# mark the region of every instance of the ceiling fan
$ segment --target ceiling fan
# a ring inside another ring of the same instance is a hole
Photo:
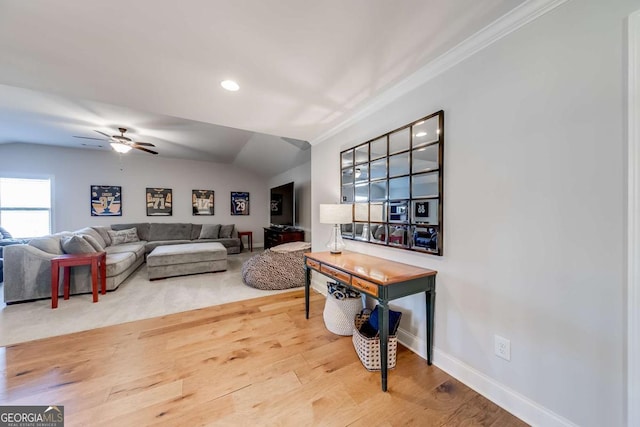
[[[127,130],[126,128],[118,128],[120,132],[120,135],[109,135],[96,129],[94,131],[106,137],[113,149],[120,153],[127,153],[133,148],[147,152],[156,155],[159,153],[144,147],[155,147],[155,145],[150,143],[144,142],[134,141],[124,135]],[[102,138],[98,138],[78,136],[73,136],[77,138],[99,140],[105,140]]]

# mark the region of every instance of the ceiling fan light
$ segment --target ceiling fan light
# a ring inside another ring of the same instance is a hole
[[[116,152],[124,154],[129,152],[132,148],[131,146],[121,143],[117,142],[114,142],[110,143],[111,146]]]
[[[239,87],[238,83],[232,80],[225,80],[220,83],[220,84],[223,88],[229,91],[238,91]]]

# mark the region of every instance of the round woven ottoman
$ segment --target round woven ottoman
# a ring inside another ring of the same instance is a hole
[[[294,242],[281,245],[268,249],[261,253],[254,256],[245,262],[242,267],[242,279],[245,284],[254,288],[264,290],[282,290],[305,286],[304,253],[310,251],[310,243],[300,242]]]

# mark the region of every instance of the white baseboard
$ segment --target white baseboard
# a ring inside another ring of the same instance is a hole
[[[509,388],[454,357],[433,347],[433,364],[472,389],[529,424],[535,426],[564,427],[577,427],[577,425],[547,409],[515,391]],[[402,329],[398,329],[398,341],[403,345],[426,360],[426,340],[416,336]]]
[[[433,347],[433,364],[472,389],[529,424],[535,426],[564,427],[577,427],[577,425],[553,412],[511,389],[454,357]],[[404,346],[426,360],[426,339],[414,335],[399,327],[398,332],[398,341]],[[326,279],[322,280],[318,279],[319,275],[312,277],[311,287],[323,295],[327,295]]]

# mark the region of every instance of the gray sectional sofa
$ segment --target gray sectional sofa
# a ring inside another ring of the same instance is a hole
[[[146,255],[158,246],[200,242],[219,242],[226,248],[228,254],[236,254],[242,251],[242,244],[234,225],[224,225],[180,223],[131,223],[89,227],[72,232],[63,232],[33,239],[27,244],[12,245],[4,248],[4,298],[6,303],[26,301],[51,297],[51,259],[61,254],[103,250],[107,253],[106,278],[107,290],[114,290],[145,261]],[[90,267],[85,266],[71,268],[71,294],[91,293]]]

